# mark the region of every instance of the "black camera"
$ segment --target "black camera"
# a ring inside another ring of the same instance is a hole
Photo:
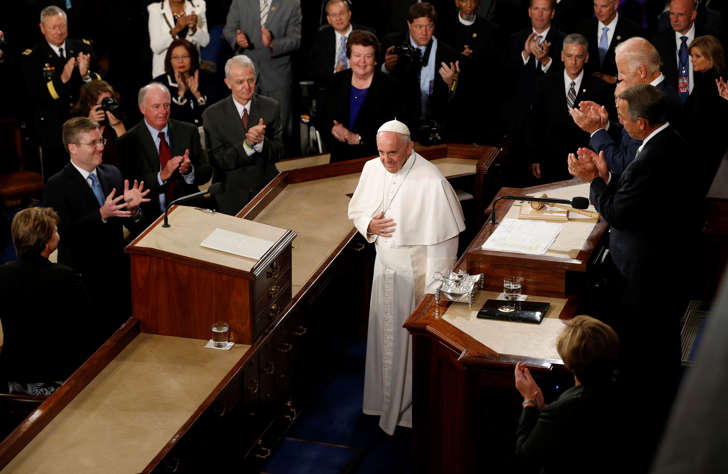
[[[417,138],[420,143],[425,146],[428,146],[440,144],[443,142],[440,132],[440,128],[437,122],[433,120],[422,124],[418,127],[417,132]]]
[[[109,112],[118,118],[121,118],[121,107],[119,103],[112,97],[106,97],[102,99],[102,101],[99,109]]]
[[[394,46],[396,47],[390,53],[399,56],[400,61],[404,60],[408,60],[414,64],[421,64],[422,60],[421,54],[420,50],[412,46],[409,42],[406,41]]]

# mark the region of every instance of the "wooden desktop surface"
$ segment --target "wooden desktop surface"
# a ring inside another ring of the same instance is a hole
[[[167,228],[157,225],[150,231],[145,233],[133,243],[132,247],[152,249],[186,257],[234,269],[245,271],[250,271],[259,260],[244,257],[204,247],[199,244],[217,228],[270,241],[274,243],[281,239],[285,233],[285,229],[276,228],[223,214],[211,212],[207,210],[184,206],[177,206],[169,212],[168,220],[171,226]]]
[[[359,180],[360,172],[339,176],[289,184],[252,220],[265,224],[294,230],[297,236],[293,243],[292,268],[292,291],[295,296],[353,229],[353,224],[348,218],[349,194],[353,193]],[[446,177],[475,174],[476,162],[470,159],[448,157],[432,160]]]
[[[250,346],[238,344],[228,351],[203,348],[206,341],[140,333],[7,465],[3,472],[41,473],[133,473],[142,471],[198,408],[220,381],[246,353]]]
[[[451,303],[442,316],[442,320],[452,325],[466,335],[483,345],[502,355],[510,355],[543,360],[559,364],[561,360],[556,350],[556,341],[564,323],[559,317],[567,302],[565,298],[558,298],[535,296],[529,296],[528,300],[551,303],[549,310],[543,321],[539,324],[511,322],[477,318],[478,311],[483,306],[487,299],[498,299],[499,293],[492,291],[479,291],[472,305],[464,303]]]

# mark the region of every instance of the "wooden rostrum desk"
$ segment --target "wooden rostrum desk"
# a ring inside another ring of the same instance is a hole
[[[578,299],[585,286],[584,281],[601,252],[600,243],[608,224],[601,218],[595,223],[578,222],[574,231],[578,235],[560,235],[548,253],[540,256],[482,250],[481,246],[495,229],[489,218],[455,266],[471,274],[486,273],[486,287],[469,309],[467,304],[441,302],[437,307],[433,295],[427,295],[405,324],[413,337],[413,418],[415,461],[414,471],[452,474],[482,472],[502,473],[512,472],[516,429],[522,401],[514,386],[513,372],[516,362],[522,361],[528,364],[547,397],[572,384],[573,379],[564,368],[555,349],[556,339],[563,325],[559,320],[574,317]],[[503,276],[524,276],[523,292],[532,300],[551,302],[550,311],[540,325],[476,319],[477,312],[488,298],[495,299],[503,288]],[[547,193],[552,197],[583,196],[584,183],[572,180],[555,184],[522,189],[504,188],[497,195],[521,195]],[[512,201],[500,201],[497,206],[497,221],[518,215]],[[571,233],[572,228],[565,228],[561,234]]]
[[[236,216],[284,229],[294,229],[296,240],[277,255],[283,259],[276,272],[267,273],[275,257],[251,280],[221,283],[227,277],[242,279],[241,275],[213,275],[218,269],[208,263],[196,269],[189,258],[165,259],[146,248],[131,251],[136,314],[57,391],[0,444],[0,466],[6,472],[139,472],[208,472],[218,469],[253,471],[271,452],[273,435],[286,428],[299,412],[308,373],[315,370],[307,355],[317,332],[326,330],[319,320],[322,307],[332,300],[346,300],[348,318],[366,318],[374,251],[356,233],[347,217],[347,207],[366,159],[283,171]],[[492,147],[442,145],[423,149],[419,152],[436,163],[446,176],[482,182],[485,173],[498,159],[500,150]],[[221,319],[231,322],[232,335],[239,344],[229,353],[201,348],[210,333],[210,322]],[[225,292],[206,309],[195,302],[205,299],[189,272],[196,272]],[[163,294],[175,294],[175,302],[145,296],[137,302],[139,293],[156,287]],[[262,295],[265,318],[255,319],[257,294]],[[270,313],[275,298],[288,294],[291,301]],[[290,276],[289,290],[283,282],[270,300],[269,287]],[[180,207],[170,214],[170,224],[175,227],[175,214],[182,212]],[[183,311],[190,313],[187,321],[174,320]],[[286,271],[286,255],[290,255],[290,273]],[[189,303],[196,311],[184,310],[184,303]],[[183,406],[172,401],[183,398]]]

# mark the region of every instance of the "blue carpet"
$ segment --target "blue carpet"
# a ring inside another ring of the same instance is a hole
[[[276,450],[275,454],[265,466],[263,472],[273,474],[286,474],[290,473],[303,474],[335,474],[347,472],[351,472],[352,467],[357,464],[361,452],[351,447],[318,443],[299,439],[285,438],[281,444]]]
[[[327,345],[327,360],[334,364],[329,373],[312,383],[309,404],[294,422],[280,448],[276,449],[261,471],[272,474],[287,473],[309,473],[350,472],[359,474],[382,473],[395,473],[406,474],[412,472],[411,460],[412,454],[412,435],[410,429],[398,427],[393,437],[388,435],[378,427],[379,417],[364,415],[361,411],[362,403],[366,344],[364,340],[340,340]],[[345,452],[349,455],[348,461],[344,462]],[[329,461],[320,456],[333,456]]]

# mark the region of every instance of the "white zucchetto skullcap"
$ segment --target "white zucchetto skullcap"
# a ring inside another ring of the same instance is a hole
[[[384,132],[392,132],[408,136],[410,136],[410,132],[407,126],[403,123],[395,119],[387,122],[382,125],[378,130],[377,134]]]

